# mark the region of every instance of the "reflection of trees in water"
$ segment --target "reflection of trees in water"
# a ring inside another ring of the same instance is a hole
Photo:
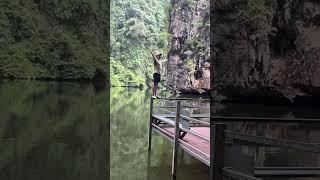
[[[108,151],[108,117],[105,109],[107,100],[104,92],[95,95],[94,88],[90,85],[70,83],[32,82],[24,81],[4,82],[0,87],[0,104],[1,108],[0,115],[0,143],[1,147],[0,154],[0,179],[93,179],[106,179],[108,169],[107,165],[108,161],[107,157]]]
[[[129,179],[127,178],[138,179],[143,175],[139,174],[139,177],[134,177],[138,172],[142,173],[146,173],[147,165],[147,159],[146,155],[148,140],[147,134],[148,130],[149,110],[149,101],[145,98],[145,94],[143,91],[114,88],[111,91],[111,144],[111,179]]]
[[[111,111],[111,180],[125,179],[146,180],[148,176],[148,135],[149,115],[150,95],[146,92],[132,89],[112,88],[111,91],[111,105],[110,103]],[[152,152],[149,175],[150,179],[157,180],[170,179],[171,169],[171,155],[172,151],[170,142],[156,133],[154,133],[152,139]],[[183,175],[184,179],[188,180],[202,178],[197,175],[201,174],[202,176],[207,174],[202,172],[195,174],[193,171],[181,171],[186,175]],[[192,161],[197,163],[195,169],[198,169],[201,162],[194,160]],[[188,163],[192,164],[191,159]]]

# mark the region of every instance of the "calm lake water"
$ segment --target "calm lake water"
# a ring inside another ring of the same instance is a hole
[[[109,102],[108,97],[109,91],[98,89],[89,84],[22,81],[1,81],[0,87],[0,180],[41,180],[45,179],[54,180],[109,180],[109,173],[112,180],[171,180],[171,163],[172,147],[170,143],[158,134],[154,133],[151,153],[148,157],[148,140],[149,104],[150,96],[149,91],[136,89],[112,88]],[[227,163],[245,172],[253,166],[315,166],[320,167],[320,158],[319,154],[283,148],[271,148],[239,145],[234,144]],[[228,128],[248,134],[288,139],[316,143],[320,144],[320,126],[316,124],[294,124],[244,123],[229,123]],[[259,105],[214,104],[212,109],[215,114],[233,116],[304,117],[312,118],[320,116],[317,108],[302,108],[274,107]],[[178,180],[208,180],[208,169],[204,164],[180,150],[179,159]],[[109,103],[111,115],[109,118],[108,105]]]
[[[38,82],[21,81],[1,81],[0,87],[0,180],[98,180],[106,180],[109,176],[109,114],[106,110],[107,102],[107,91],[96,89],[91,85],[72,83]]]

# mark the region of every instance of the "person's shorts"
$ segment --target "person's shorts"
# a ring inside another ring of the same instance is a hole
[[[153,75],[154,83],[159,83],[161,80],[161,74],[157,73],[154,73]]]

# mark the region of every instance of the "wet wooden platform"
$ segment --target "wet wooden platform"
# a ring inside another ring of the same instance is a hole
[[[209,158],[210,152],[210,143],[196,136],[189,133],[188,132],[182,140],[204,153],[208,155]],[[210,128],[208,127],[191,127],[190,130],[197,133],[202,135],[210,139]],[[169,133],[172,135],[174,134],[174,128],[172,127],[165,127],[164,129]]]
[[[203,127],[199,127],[199,126],[187,128],[180,124],[180,130],[181,134],[185,132],[186,132],[185,136],[179,138],[179,147],[186,151],[194,157],[201,161],[207,165],[210,166],[210,127],[205,126]],[[170,118],[173,118],[174,116],[166,114],[167,115],[161,114],[153,114],[152,117],[154,120],[158,120],[162,122],[158,124],[156,123],[152,123],[153,129],[172,142],[174,142],[175,132],[175,121]],[[207,117],[207,115],[195,115],[198,117]]]

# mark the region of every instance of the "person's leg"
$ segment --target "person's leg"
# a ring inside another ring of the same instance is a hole
[[[156,84],[156,83],[153,84],[152,95],[153,96],[155,96],[155,92]]]
[[[153,84],[154,82],[152,92],[152,97],[155,98],[155,94],[156,84],[156,75],[154,72],[153,77]]]
[[[155,83],[154,86],[154,96],[158,95],[157,94],[158,83]]]
[[[157,96],[157,91],[159,84],[161,81],[161,75],[159,74],[157,74],[157,85],[155,95],[157,98],[161,98]]]

